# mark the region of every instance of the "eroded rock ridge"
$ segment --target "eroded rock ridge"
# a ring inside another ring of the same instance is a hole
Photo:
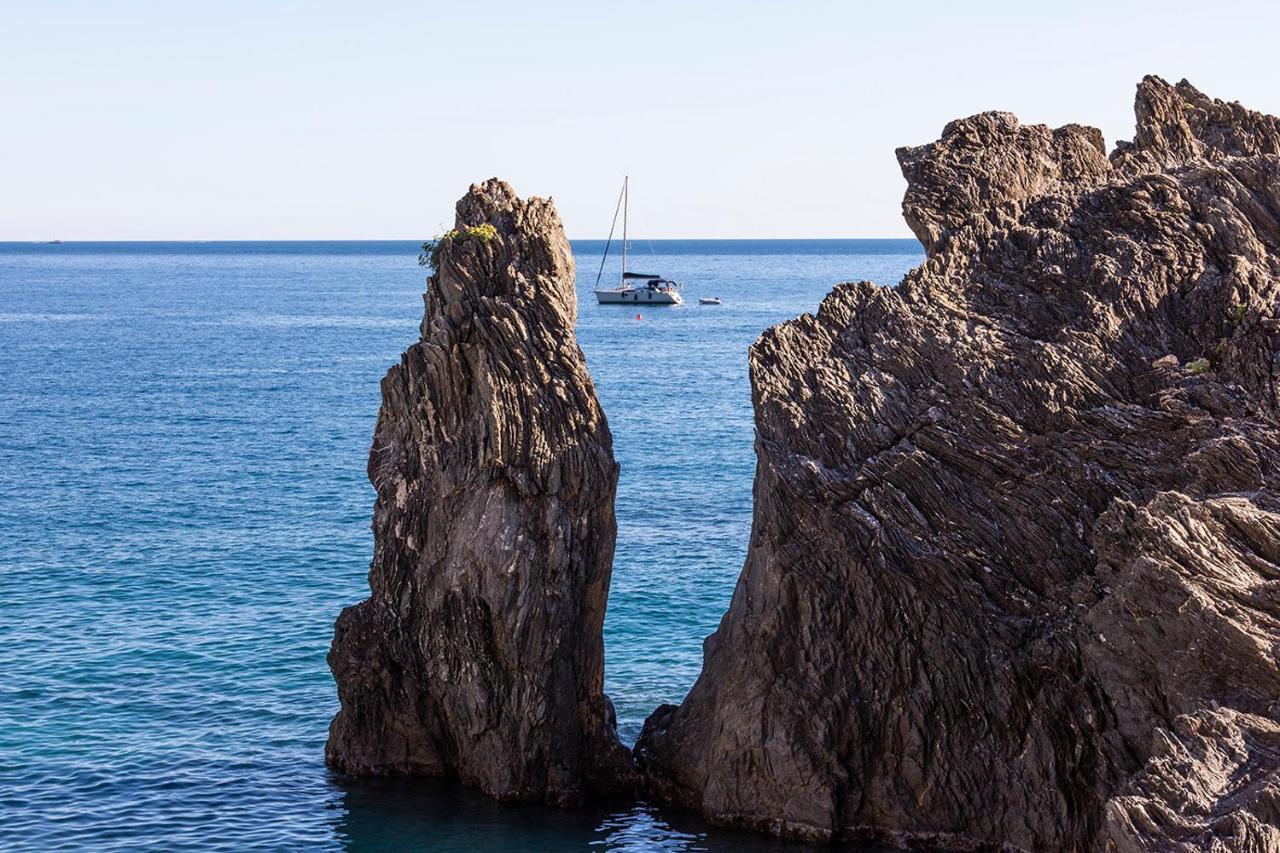
[[[863,283],[837,286],[816,312],[766,331],[750,352],[758,457],[752,539],[730,608],[706,646],[703,673],[682,705],[661,707],[647,722],[636,753],[655,790],[720,822],[810,839],[869,838],[967,849],[1280,850],[1280,432],[1277,428],[1280,270],[1280,121],[1152,77],[1138,86],[1136,138],[1107,155],[1098,130],[1072,125],[1053,130],[994,112],[952,122],[936,143],[897,152],[909,185],[902,208],[929,257],[894,290]]]

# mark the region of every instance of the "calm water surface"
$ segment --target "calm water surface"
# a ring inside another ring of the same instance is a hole
[[[785,847],[748,835],[712,829],[686,814],[641,804],[614,812],[565,812],[497,804],[453,786],[430,782],[350,782],[326,771],[321,751],[337,697],[324,659],[338,609],[366,596],[373,491],[363,475],[384,371],[416,337],[423,286],[414,243],[0,244],[0,835],[0,849],[221,848],[488,850],[759,850]],[[754,459],[746,349],[765,327],[814,308],[833,283],[856,278],[892,284],[923,258],[915,241],[638,241],[632,267],[684,281],[686,300],[716,294],[724,306],[645,309],[595,305],[590,293],[603,244],[577,243],[580,312],[578,334],[610,423],[622,469],[618,499],[619,537],[606,630],[607,684],[628,742],[656,704],[680,701],[700,670],[702,640],[719,623],[746,552]]]

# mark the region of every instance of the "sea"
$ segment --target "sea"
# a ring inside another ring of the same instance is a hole
[[[452,784],[427,780],[353,780],[331,773],[323,764],[323,745],[338,699],[325,659],[338,611],[366,597],[374,492],[364,474],[384,372],[417,337],[425,280],[413,241],[0,244],[0,850],[277,850],[566,851],[585,850],[751,851],[804,849],[706,825],[692,814],[651,804],[567,810],[497,803]],[[607,690],[616,705],[622,739],[633,742],[650,710],[682,699],[700,671],[703,639],[715,629],[730,599],[748,544],[755,456],[746,350],[766,327],[815,309],[834,284],[856,279],[892,286],[924,257],[915,240],[633,241],[630,268],[681,281],[686,304],[678,307],[599,306],[591,295],[602,265],[603,241],[577,241],[578,337],[609,422],[621,471],[617,501],[618,541],[605,629]],[[616,243],[599,280],[617,281]],[[720,306],[697,305],[701,296],[719,296]]]

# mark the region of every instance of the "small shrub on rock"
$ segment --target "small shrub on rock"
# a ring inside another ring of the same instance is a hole
[[[498,236],[495,226],[486,222],[482,224],[461,229],[451,229],[433,240],[424,242],[418,259],[418,265],[435,269],[439,268],[440,252],[445,244],[451,241],[463,239],[475,239],[486,245]]]

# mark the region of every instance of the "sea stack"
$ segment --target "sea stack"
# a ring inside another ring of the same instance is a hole
[[[719,822],[812,840],[853,839],[1023,850],[1280,850],[1280,430],[1277,426],[1280,274],[1280,121],[1149,76],[1137,89],[1137,137],[1107,156],[1099,130],[1026,126],[1002,112],[951,122],[936,143],[897,152],[908,186],[903,209],[929,257],[894,290],[863,283],[839,285],[816,312],[768,330],[750,350],[758,461],[750,551],[726,616],[706,645],[702,674],[682,705],[661,707],[648,719],[636,753],[654,790]]]
[[[455,778],[498,798],[568,804],[627,785],[631,775],[629,757],[616,738],[612,706],[603,692],[603,630],[615,540],[614,499],[618,474],[611,437],[574,334],[576,303],[572,254],[551,200],[518,198],[508,185],[495,179],[474,186],[457,204],[456,227],[438,242],[420,338],[382,380],[382,400],[367,471],[377,492],[369,598],[341,612],[329,657],[341,703],[326,746],[327,763],[352,775],[423,775]]]

